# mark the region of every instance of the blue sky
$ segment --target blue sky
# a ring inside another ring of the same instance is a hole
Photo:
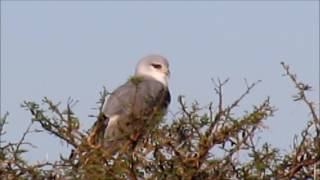
[[[206,106],[210,101],[217,102],[217,98],[214,94],[211,78],[230,78],[229,84],[225,87],[225,102],[230,103],[245,90],[244,77],[250,82],[263,80],[242,103],[238,110],[239,115],[267,97],[271,96],[271,101],[278,109],[274,117],[267,120],[266,124],[269,128],[260,134],[262,138],[261,142],[269,142],[285,152],[293,141],[293,136],[301,131],[310,117],[306,108],[302,103],[294,103],[291,98],[295,91],[291,82],[280,75],[284,74],[279,62],[284,61],[298,74],[298,78],[314,87],[313,91],[308,94],[309,98],[315,101],[319,101],[319,1],[313,1],[268,1],[255,2],[251,1],[183,2],[147,2],[143,1],[133,2],[70,1],[66,2],[53,1],[45,2],[33,1],[21,2],[1,1],[1,113],[8,111],[10,115],[5,138],[9,140],[17,140],[31,119],[31,115],[19,106],[25,100],[32,100],[38,102],[45,96],[57,101],[67,102],[68,96],[80,101],[74,110],[81,120],[81,128],[88,129],[95,120],[87,115],[94,114],[99,91],[105,86],[109,91],[122,84],[133,73],[136,62],[142,57],[151,53],[157,53],[169,58],[171,71],[170,88],[173,98],[170,109],[173,113],[178,111],[176,100],[179,95],[185,95],[187,102],[191,103],[195,100]],[[50,160],[58,158],[60,152],[68,153],[68,148],[55,138],[47,134],[37,135],[32,134],[26,138],[38,147],[26,155],[31,160],[44,159],[47,153]]]

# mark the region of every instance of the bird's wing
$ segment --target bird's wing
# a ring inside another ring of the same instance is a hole
[[[133,129],[137,129],[140,126],[144,126],[142,119],[146,117],[152,116],[154,109],[157,108],[161,111],[165,110],[170,102],[170,94],[167,88],[163,86],[160,82],[152,79],[144,78],[140,83],[134,83],[130,80],[123,85],[116,89],[110,96],[105,104],[103,108],[103,112],[109,119],[108,125],[106,131],[106,137],[117,137],[118,134],[131,133]]]

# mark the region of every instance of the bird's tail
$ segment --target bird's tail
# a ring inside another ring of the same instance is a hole
[[[87,140],[89,144],[94,146],[101,145],[103,142],[105,131],[108,125],[108,117],[104,115],[105,114],[101,112],[98,117],[97,120],[94,124],[91,129],[91,131],[87,139]]]

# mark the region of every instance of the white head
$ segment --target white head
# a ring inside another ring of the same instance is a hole
[[[168,85],[168,78],[170,73],[169,68],[169,64],[167,59],[159,55],[149,55],[147,56],[142,58],[138,63],[136,67],[135,75],[140,76],[147,76],[153,78],[158,81],[162,83],[163,85],[167,87]]]

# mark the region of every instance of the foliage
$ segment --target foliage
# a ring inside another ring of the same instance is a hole
[[[101,136],[101,129],[105,129],[105,125],[101,119],[101,107],[108,93],[105,89],[100,95],[98,119],[92,129],[85,132],[80,129],[80,121],[71,110],[76,102],[69,100],[66,108],[63,112],[58,104],[45,97],[42,102],[44,107],[34,102],[25,101],[22,107],[31,112],[32,119],[29,126],[18,142],[7,142],[1,138],[5,134],[4,127],[7,122],[8,113],[1,117],[0,123],[0,179],[171,179],[269,179],[273,178],[280,179],[315,179],[320,176],[320,122],[315,103],[309,100],[306,95],[306,91],[312,90],[310,86],[299,81],[296,75],[290,72],[288,65],[281,63],[287,77],[292,81],[297,91],[294,100],[303,102],[310,111],[311,117],[306,126],[299,136],[294,137],[294,142],[292,150],[286,154],[281,154],[278,149],[270,144],[266,143],[261,146],[257,144],[257,133],[265,128],[263,122],[273,115],[276,109],[270,102],[270,97],[265,98],[259,105],[254,106],[242,116],[235,115],[235,109],[239,107],[239,103],[243,100],[260,81],[250,84],[246,83],[246,91],[230,105],[223,104],[223,87],[228,81],[215,80],[215,92],[218,98],[217,104],[202,107],[196,102],[188,105],[181,95],[178,99],[180,110],[174,117],[171,123],[163,122],[149,134],[136,140],[129,139],[116,151],[102,147],[97,137]],[[25,145],[32,146],[30,142],[25,142],[25,137],[30,133],[40,133],[45,131],[62,140],[74,147],[69,157],[62,157],[56,161],[31,164],[24,160],[23,155],[29,149],[24,149]],[[39,123],[42,129],[32,129],[33,123]]]

